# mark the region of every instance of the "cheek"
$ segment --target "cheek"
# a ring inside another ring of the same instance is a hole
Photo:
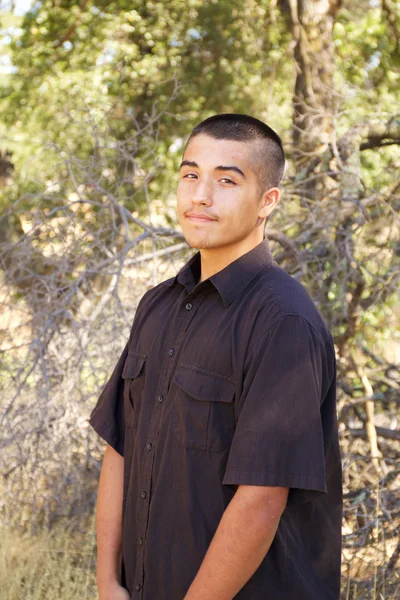
[[[179,203],[179,199],[182,197],[183,193],[183,186],[179,183],[176,190],[176,196]]]
[[[245,225],[252,217],[253,212],[251,203],[244,194],[239,195],[241,196],[235,198],[230,202],[225,203],[225,214],[229,216],[230,220],[235,222],[238,228]]]
[[[191,202],[192,199],[195,192],[195,190],[194,185],[184,181],[183,181],[178,184],[176,193],[177,199],[179,203],[184,203]]]
[[[187,194],[184,186],[180,185],[179,184],[177,189],[176,196],[176,202],[178,211],[179,213],[182,209],[183,210],[187,203]]]

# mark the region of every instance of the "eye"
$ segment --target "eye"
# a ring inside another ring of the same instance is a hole
[[[196,177],[197,175],[194,173],[188,173],[184,175],[183,174],[183,178],[189,178],[191,179]]]
[[[223,178],[222,180],[221,178],[221,181],[226,182],[230,184],[236,185],[236,183],[231,180],[227,178]]]

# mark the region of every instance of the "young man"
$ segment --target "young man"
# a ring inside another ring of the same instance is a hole
[[[341,517],[341,473],[335,405],[335,358],[332,337],[304,287],[278,267],[263,236],[264,222],[279,202],[279,185],[284,169],[284,156],[280,139],[267,125],[247,115],[225,114],[206,119],[192,131],[184,152],[177,195],[178,217],[188,244],[199,250],[176,276],[148,291],[140,301],[127,344],[91,416],[91,424],[107,443],[99,486],[97,513],[99,599],[105,600],[339,600]]]

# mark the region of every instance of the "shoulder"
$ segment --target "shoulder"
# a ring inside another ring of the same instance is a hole
[[[262,271],[255,285],[253,292],[258,302],[257,320],[258,324],[257,329],[266,333],[270,329],[279,326],[286,329],[290,332],[291,325],[298,323],[303,323],[303,329],[315,333],[324,343],[332,341],[332,336],[318,308],[303,284],[287,273],[276,264]]]
[[[175,276],[161,282],[155,286],[149,289],[144,293],[139,302],[137,309],[138,310],[146,307],[150,304],[156,299],[168,292],[173,288],[173,284],[175,280]]]
[[[138,333],[153,315],[157,313],[157,309],[166,305],[170,304],[174,301],[173,297],[176,292],[176,286],[172,285],[175,278],[170,278],[149,289],[143,294],[138,303],[134,315],[131,330],[130,338],[131,338]]]

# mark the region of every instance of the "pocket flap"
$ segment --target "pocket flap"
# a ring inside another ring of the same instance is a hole
[[[126,359],[123,370],[122,374],[122,378],[127,379],[133,379],[139,376],[142,370],[145,363],[147,357],[145,354],[135,353],[129,353]]]
[[[174,383],[190,396],[198,400],[205,401],[217,401],[229,403],[233,400],[235,389],[235,384],[234,380],[226,376],[191,365],[183,364],[178,367],[173,378]]]

